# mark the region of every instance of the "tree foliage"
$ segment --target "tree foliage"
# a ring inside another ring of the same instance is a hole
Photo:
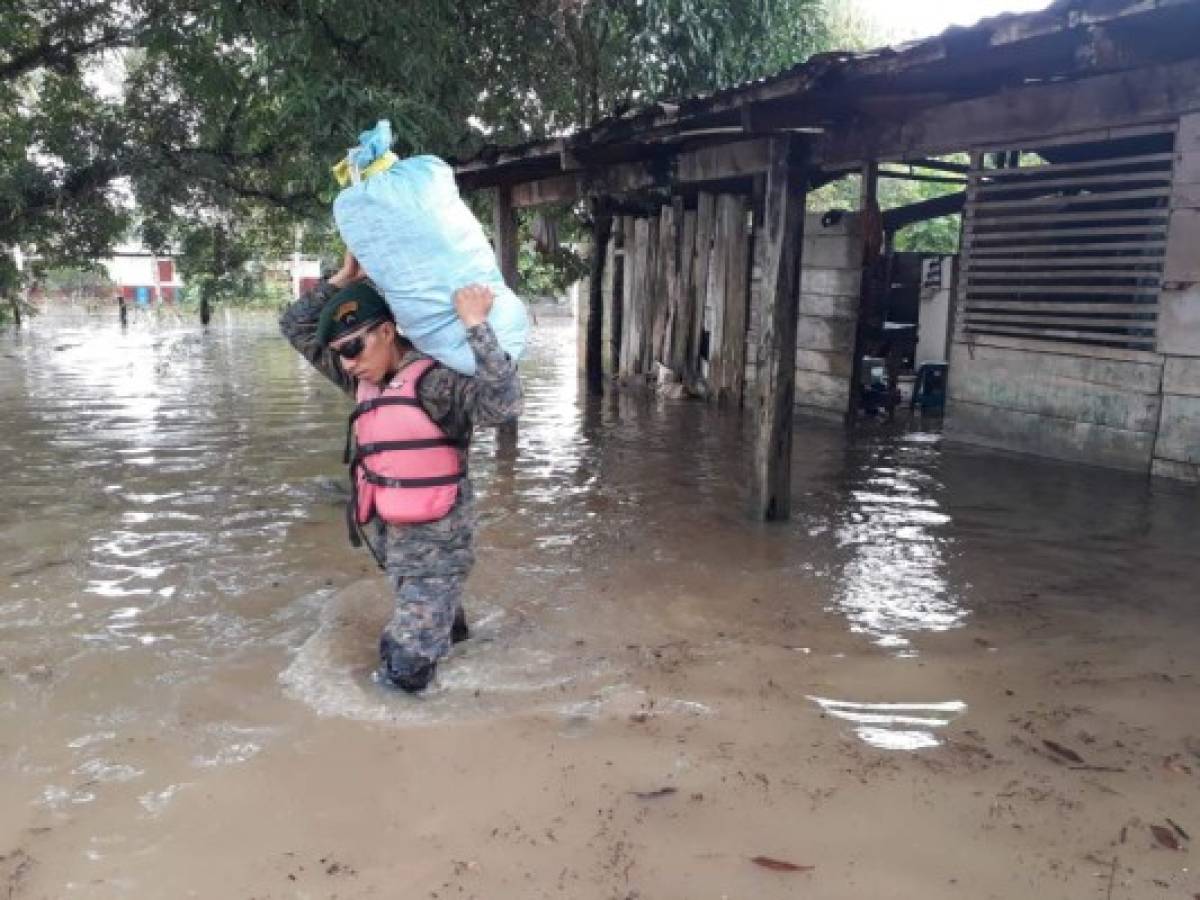
[[[202,280],[212,298],[242,289],[233,274],[250,256],[291,251],[299,223],[308,246],[331,247],[328,213],[333,187],[328,170],[361,128],[382,117],[392,120],[399,153],[468,154],[485,141],[510,142],[570,132],[635,104],[711,91],[791,65],[838,38],[839,21],[815,0],[489,0],[383,3],[378,0],[8,0],[0,24],[0,282],[13,283],[12,247],[35,249],[43,265],[100,258],[133,226],[152,248],[179,247],[183,275]]]
[[[705,93],[783,69],[828,46],[831,34],[821,0],[643,0],[482,0],[464,6],[463,33],[471,50],[465,64],[479,90],[474,115],[492,140],[503,143],[542,138],[584,127],[632,105]]]

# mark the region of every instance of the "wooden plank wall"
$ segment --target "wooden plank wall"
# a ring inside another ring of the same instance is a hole
[[[1163,395],[1152,469],[1155,474],[1200,483],[1200,112],[1181,117],[1176,140],[1175,166],[1170,205],[1170,220],[1164,270],[1164,288],[1160,300],[1160,326],[1158,334],[1158,349],[1165,355],[1162,390]]]
[[[707,347],[704,337],[709,314],[708,291],[708,275],[711,261],[714,236],[716,195],[708,192],[700,192],[697,198],[695,247],[692,263],[692,296],[690,300],[692,319],[688,352],[689,368],[688,375],[694,381],[698,381],[704,374],[702,367],[708,365],[701,361],[707,356]]]
[[[681,196],[652,216],[622,216],[613,228],[620,233],[620,289],[611,289],[621,300],[618,360],[605,370],[627,379],[656,376],[662,367],[699,393],[721,402],[743,403],[746,381],[750,294],[750,201],[745,195],[701,193],[690,210]]]
[[[653,343],[656,304],[657,264],[659,236],[659,218],[645,218],[623,217],[624,241],[623,302],[621,348],[618,375],[626,378],[652,373],[654,360]]]
[[[614,217],[611,237],[606,246],[607,256],[603,272],[602,295],[603,314],[601,364],[604,374],[613,375],[617,373],[620,348],[624,254],[623,249],[623,221],[621,217]]]
[[[742,402],[745,375],[747,312],[749,301],[749,199],[740,195],[725,194],[719,196],[716,206],[716,239],[713,251],[714,260],[709,270],[709,298],[712,305],[709,350],[709,393],[713,399],[735,403]]]

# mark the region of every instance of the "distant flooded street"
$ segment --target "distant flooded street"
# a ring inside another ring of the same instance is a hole
[[[739,415],[625,391],[592,401],[579,392],[573,320],[543,314],[523,370],[527,399],[516,455],[498,453],[493,434],[480,435],[471,457],[483,525],[466,608],[476,634],[457,649],[428,696],[417,700],[382,689],[371,677],[390,596],[370,557],[346,544],[340,455],[349,403],[292,352],[268,317],[218,317],[206,334],[189,320],[115,322],[45,315],[20,332],[0,331],[0,548],[0,897],[866,898],[1189,898],[1200,894],[1194,843],[1200,840],[1200,492],[1184,485],[947,445],[935,423],[800,424],[795,443],[793,522],[768,526],[749,521],[744,508],[750,447]]]

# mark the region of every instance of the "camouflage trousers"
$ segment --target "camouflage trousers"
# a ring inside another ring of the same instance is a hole
[[[406,675],[434,665],[449,653],[451,645],[451,632],[455,616],[460,608],[467,573],[438,576],[407,576],[388,572],[395,598],[395,608],[381,638],[381,651],[384,668],[389,675]]]

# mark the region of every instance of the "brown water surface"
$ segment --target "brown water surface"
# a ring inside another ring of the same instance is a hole
[[[221,318],[207,331],[169,317],[116,325],[61,314],[0,335],[0,589],[0,897],[1016,897],[1189,898],[1200,891],[1192,840],[1200,840],[1199,494],[1183,485],[946,445],[935,423],[865,424],[855,432],[807,421],[796,432],[794,521],[767,527],[745,517],[746,435],[736,414],[624,392],[589,402],[577,392],[574,324],[544,315],[523,370],[528,400],[516,457],[498,456],[492,435],[481,435],[471,458],[484,522],[467,606],[476,635],[454,653],[426,698],[398,696],[374,682],[375,645],[390,599],[370,560],[345,545],[338,460],[348,404],[284,344],[267,318]],[[783,873],[752,862],[762,855],[816,868]]]

